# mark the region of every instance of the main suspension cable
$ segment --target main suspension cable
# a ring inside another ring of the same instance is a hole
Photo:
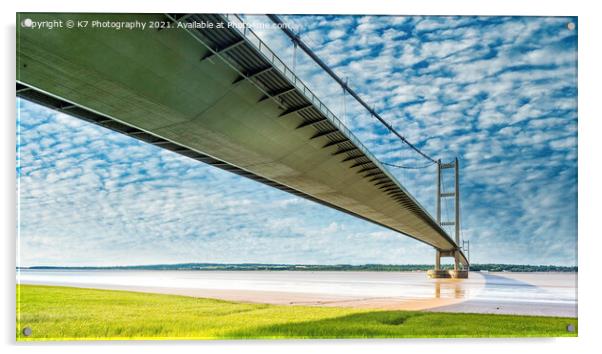
[[[324,62],[301,40],[299,35],[295,34],[277,15],[269,14],[266,16],[275,23],[276,23],[281,30],[308,55],[346,91],[360,103],[373,116],[377,119],[395,135],[411,148],[426,159],[433,163],[437,163],[437,161],[422,151],[398,132],[387,122],[372,108],[360,98],[358,94],[352,89]]]

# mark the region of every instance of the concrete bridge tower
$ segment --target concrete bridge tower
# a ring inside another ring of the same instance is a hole
[[[443,227],[448,226],[454,226],[454,239],[457,248],[454,250],[449,250],[445,251],[436,249],[435,262],[435,266],[433,270],[429,270],[427,274],[432,278],[468,278],[468,271],[460,261],[460,200],[459,177],[459,162],[457,156],[452,162],[444,163],[438,160],[436,166],[437,170],[436,207],[436,222]],[[454,221],[446,220],[442,221],[441,214],[441,206],[443,198],[454,198]],[[454,169],[454,177],[453,190],[442,190],[443,186],[442,171],[448,169]],[[454,257],[454,266],[453,270],[445,270],[441,269],[441,257]]]

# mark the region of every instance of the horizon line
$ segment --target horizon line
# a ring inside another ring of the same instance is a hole
[[[42,265],[20,266],[16,266],[16,269],[47,268],[119,268],[142,267],[197,265],[211,265],[226,266],[230,265],[247,266],[253,265],[254,266],[319,266],[323,267],[334,266],[347,266],[351,267],[372,266],[420,266],[431,267],[434,265],[427,263],[364,263],[360,264],[342,263],[327,264],[307,263],[268,263],[250,262],[230,263],[208,262],[179,262],[177,263],[156,263],[140,264],[118,265]],[[542,267],[578,268],[578,265],[537,264],[521,263],[471,263],[471,267],[480,266],[519,266]],[[441,263],[447,265],[453,265],[453,261],[449,263]]]

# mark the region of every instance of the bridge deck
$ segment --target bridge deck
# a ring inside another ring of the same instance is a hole
[[[303,83],[252,31],[243,27],[225,25],[224,28],[203,29],[189,28],[138,31],[90,29],[18,30],[17,61],[17,94],[22,97],[223,169],[233,172],[389,228],[445,251],[456,249],[455,243],[428,213]],[[158,14],[135,15],[113,14],[61,15],[27,14],[36,20],[51,18],[126,21],[134,16],[141,21],[164,21],[167,16]],[[230,15],[166,15],[179,23],[242,23],[238,17]]]

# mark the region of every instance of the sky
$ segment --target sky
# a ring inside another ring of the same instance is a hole
[[[568,23],[578,24],[576,18],[548,17],[281,16],[319,56],[397,130],[430,156],[448,161],[458,156],[460,163],[462,238],[470,241],[472,263],[500,263],[577,265],[577,28],[570,30]],[[34,104],[17,99],[17,169],[19,201],[18,265],[118,265],[199,262],[231,263],[382,264],[434,263],[433,248],[387,229],[272,188]],[[257,25],[270,22],[262,15],[243,17],[278,54],[381,161],[396,165],[422,167],[428,163],[397,139],[363,109],[288,40],[279,29]],[[389,169],[432,215],[435,203],[435,165],[417,169]],[[443,219],[451,219],[454,206],[443,205]],[[448,188],[453,180],[445,175],[444,183]]]

